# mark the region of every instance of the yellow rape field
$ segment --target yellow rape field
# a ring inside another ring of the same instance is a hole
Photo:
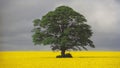
[[[0,68],[120,68],[120,52],[106,52],[85,51],[73,52],[69,52],[72,54],[73,58],[54,58],[57,57],[55,56],[60,54],[60,52],[44,51],[1,51],[0,54]]]

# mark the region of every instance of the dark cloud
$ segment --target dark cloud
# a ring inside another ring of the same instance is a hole
[[[17,0],[18,1],[14,0],[8,1],[10,0],[3,0],[5,1],[0,1],[1,5],[0,3],[1,8],[1,12],[3,19],[1,20],[3,20],[1,24],[0,37],[3,37],[1,38],[0,39],[1,48],[0,50],[34,50],[45,49],[42,45],[40,48],[36,47],[33,46],[31,35],[32,37],[32,35],[31,31],[33,27],[32,20],[33,22],[33,19],[37,18],[41,18],[44,14],[51,10],[53,10],[53,9],[57,3],[64,2],[62,1],[56,0],[52,1],[44,0],[36,0],[32,1],[26,0],[19,0],[21,1]],[[48,49],[49,49],[49,47],[45,48]]]
[[[115,0],[103,0],[105,1],[97,0],[73,0],[51,0],[53,1],[47,0],[0,0],[0,50],[50,50],[49,46],[34,46],[32,42],[32,35],[31,31],[33,27],[32,21],[37,18],[40,18],[49,11],[53,10],[58,6],[63,5],[67,5],[71,7],[75,10],[83,14],[88,20],[88,22],[87,23],[92,26],[92,31],[93,29],[94,34],[92,38],[96,46],[96,48],[94,49],[87,47],[91,50],[120,50],[119,42],[120,38],[119,36],[120,34],[120,30],[119,32],[120,27],[118,26],[120,26],[119,22],[120,22],[119,18],[120,12],[120,7],[119,3]]]

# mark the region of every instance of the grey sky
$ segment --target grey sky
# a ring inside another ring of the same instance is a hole
[[[119,0],[0,0],[0,50],[50,50],[49,46],[35,46],[33,45],[31,36],[32,36],[31,30],[33,29],[33,25],[32,21],[37,18],[41,18],[42,16],[48,12],[53,10],[57,7],[61,5],[66,5],[71,7],[78,12],[79,12],[84,15],[87,19],[88,20],[87,24],[91,25],[93,30],[94,34],[92,38],[96,47],[97,48],[91,49],[93,48],[89,48],[89,50],[120,50],[120,30],[119,32],[120,26],[119,28],[120,24],[120,15],[120,4]]]

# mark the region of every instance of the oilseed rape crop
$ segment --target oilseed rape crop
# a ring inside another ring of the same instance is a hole
[[[120,52],[115,52],[109,51],[111,52],[91,51],[73,51],[69,52],[69,51],[66,53],[71,53],[73,57],[74,58],[56,58],[56,56],[60,54],[60,52],[44,51],[1,51],[0,54],[0,68],[120,68]]]

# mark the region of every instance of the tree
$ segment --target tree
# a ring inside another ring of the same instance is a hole
[[[75,11],[71,8],[67,6],[59,6],[61,7],[57,7],[54,11],[51,11],[49,12],[40,19],[36,19],[33,21],[34,25],[33,33],[34,31],[34,33],[32,37],[33,39],[34,44],[37,45],[51,45],[52,50],[60,50],[61,52],[61,57],[65,57],[66,54],[65,53],[66,50],[79,50],[83,49],[87,50],[86,46],[89,46],[93,48],[95,47],[93,43],[94,42],[90,40],[90,36],[91,37],[93,33],[91,29],[90,25],[85,24],[86,21],[87,23],[87,21],[83,15]]]

